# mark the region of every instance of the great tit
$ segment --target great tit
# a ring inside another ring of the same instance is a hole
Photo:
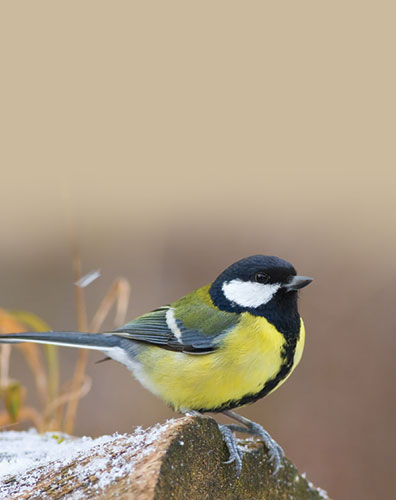
[[[211,283],[198,289],[178,300],[139,317],[112,332],[97,334],[74,332],[21,333],[0,335],[0,343],[31,342],[94,349],[125,365],[144,386],[162,399],[176,411],[190,413],[221,412],[239,423],[219,426],[230,454],[228,463],[235,462],[238,476],[242,466],[242,452],[237,446],[234,431],[261,436],[269,451],[275,474],[282,465],[283,452],[280,447],[261,426],[231,411],[236,408],[252,403],[272,392],[286,380],[301,359],[304,345],[305,329],[297,307],[297,291],[312,282],[312,278],[297,275],[295,268],[289,262],[274,256],[255,255],[238,261],[230,266]]]

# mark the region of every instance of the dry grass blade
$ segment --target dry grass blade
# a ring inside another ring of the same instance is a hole
[[[73,258],[73,271],[75,286],[74,285],[76,307],[77,313],[77,323],[79,331],[87,331],[87,326],[88,324],[86,307],[84,289],[77,284],[81,278],[81,259],[77,249],[75,248]]]
[[[26,343],[17,346],[22,352],[29,367],[34,375],[35,383],[42,405],[41,415],[36,409],[23,405],[23,392],[19,399],[13,399],[12,412],[0,412],[0,425],[11,425],[16,418],[19,422],[29,420],[41,431],[52,429],[64,429],[67,433],[72,434],[79,400],[87,394],[91,387],[91,379],[85,375],[87,359],[87,349],[80,350],[72,381],[68,390],[59,395],[58,388],[58,372],[59,368],[56,349],[52,346],[47,348],[48,375],[45,369],[40,348],[36,344]],[[81,260],[76,247],[74,247],[73,263],[78,330],[94,332],[99,331],[114,304],[116,308],[114,323],[116,327],[120,326],[125,322],[130,294],[130,284],[123,278],[118,278],[112,285],[100,304],[88,328],[88,324],[84,291],[85,286],[98,277],[98,271],[89,274],[81,280]],[[51,328],[39,318],[32,314],[24,311],[5,312],[0,309],[0,333],[35,331],[47,331]],[[10,383],[9,372],[11,345],[1,345],[0,352],[0,387],[8,388]],[[50,374],[51,380],[47,380]]]
[[[1,346],[0,355],[0,387],[6,386],[8,382],[9,378],[9,363],[11,352],[12,346],[5,344]],[[22,326],[11,317],[7,312],[0,308],[0,334],[3,333],[13,332],[18,333],[24,331]]]
[[[3,387],[7,386],[9,381],[9,363],[11,351],[11,345],[7,344],[3,344],[0,349],[0,388]]]
[[[88,329],[89,332],[97,332],[101,327],[115,302],[116,308],[115,327],[120,326],[125,322],[130,295],[130,284],[125,278],[118,278],[113,284],[110,289],[101,302],[94,316]],[[84,349],[85,357],[80,354],[77,364],[72,385],[71,394],[77,394],[81,385],[81,381],[84,377],[85,373],[87,354]],[[76,413],[78,405],[78,396],[68,400],[68,407],[65,422],[65,432],[72,433]],[[78,285],[77,286],[79,291],[76,297],[81,308],[81,299],[84,290]],[[74,282],[78,283],[81,281],[81,278],[77,277]],[[82,308],[85,312],[85,301]],[[87,315],[81,316],[85,320]],[[77,270],[80,271],[80,266]]]
[[[110,289],[101,302],[94,316],[88,329],[89,332],[97,332],[101,327],[115,302],[116,304],[116,310],[115,325],[120,326],[125,322],[128,306],[130,294],[130,284],[125,278],[118,278],[113,284]],[[71,394],[77,394],[84,378],[87,358],[86,350],[82,350],[78,359],[71,390]],[[80,262],[78,258],[75,270],[76,296],[77,303],[80,307],[79,316],[80,321],[85,325],[86,317],[86,313],[83,288],[77,283],[81,283],[80,272]],[[72,433],[79,397],[74,397],[68,401],[68,406],[65,421],[65,432]],[[86,328],[81,328],[79,323],[79,329],[86,332]]]
[[[46,345],[44,348],[48,370],[48,375],[44,374],[46,377],[46,388],[45,386],[46,398],[42,397],[42,401],[52,401],[58,396],[59,380],[59,371],[58,348],[52,345]],[[26,311],[12,311],[12,316],[18,321],[25,326],[26,331],[50,331],[51,329],[49,325],[36,315]],[[39,350],[40,354],[42,352],[40,348]],[[44,388],[43,383],[41,388]]]
[[[47,376],[40,351],[37,345],[31,344],[22,344],[17,346],[22,351],[29,366],[34,376],[36,387],[43,405],[45,405],[47,400],[47,395],[48,383]],[[7,312],[3,310],[0,310],[0,332],[7,332],[20,333],[26,331],[26,326],[19,320],[17,312]],[[6,353],[4,360],[6,364],[2,366],[1,374],[7,378],[8,378],[8,372],[7,355]],[[11,346],[3,346],[7,348]]]
[[[91,322],[89,329],[90,332],[98,332],[109,313],[114,303],[117,302],[115,320],[114,322],[116,327],[122,326],[125,322],[129,302],[130,292],[130,283],[124,278],[117,278],[114,282],[110,289],[103,299],[96,312]]]
[[[43,407],[45,407],[47,403],[48,399],[48,384],[47,375],[43,364],[41,352],[37,345],[29,343],[21,344],[17,346],[22,352],[24,356],[29,367],[34,375],[36,387]]]
[[[79,352],[77,363],[74,374],[72,385],[71,394],[78,393],[83,383],[85,375],[85,371],[87,362],[87,353],[86,349],[81,349]],[[68,401],[68,405],[66,411],[65,422],[64,429],[66,433],[71,434],[73,433],[74,426],[78,405],[78,398],[72,398]]]
[[[75,392],[69,391],[61,395],[55,400],[49,404],[45,411],[44,416],[46,418],[54,412],[63,405],[69,402],[74,399],[80,400],[81,399],[88,394],[92,386],[92,378],[86,375],[83,382],[82,386]]]
[[[85,300],[84,289],[77,285],[74,286],[75,294],[77,314],[77,322],[79,331],[87,331],[87,316]],[[77,363],[74,374],[71,391],[73,393],[77,393],[82,385],[84,380],[87,360],[87,349],[81,349],[79,352]],[[65,421],[65,432],[72,434],[78,405],[78,398],[72,398],[69,402],[66,410]],[[74,283],[78,283],[81,278],[81,259],[77,247],[75,246],[73,254],[73,261]]]
[[[45,430],[44,421],[42,415],[34,408],[26,406],[21,408],[18,417],[18,423],[26,421],[31,421],[35,426],[39,432],[43,432]],[[6,427],[17,424],[14,422],[12,422],[10,415],[5,410],[0,413],[0,427]]]

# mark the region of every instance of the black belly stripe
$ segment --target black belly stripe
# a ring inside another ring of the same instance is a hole
[[[210,409],[207,408],[195,410],[202,413],[209,412],[215,413],[234,409],[254,402],[264,397],[275,388],[281,381],[285,379],[290,372],[293,366],[295,350],[296,350],[296,346],[300,336],[300,331],[296,336],[294,335],[287,336],[281,355],[284,361],[281,366],[280,370],[274,378],[267,381],[262,389],[258,393],[252,394],[248,394],[240,399],[238,400],[230,400],[218,407]]]

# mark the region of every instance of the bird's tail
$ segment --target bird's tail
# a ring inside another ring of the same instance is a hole
[[[95,334],[75,332],[29,332],[25,333],[20,333],[0,334],[0,343],[13,343],[30,342],[55,345],[91,349],[106,352],[110,349],[119,346],[120,342],[120,338],[115,335],[105,333],[101,334]]]

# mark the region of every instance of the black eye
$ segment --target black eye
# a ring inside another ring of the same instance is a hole
[[[265,284],[269,282],[270,278],[268,275],[262,272],[259,272],[255,274],[255,281],[262,284]]]

